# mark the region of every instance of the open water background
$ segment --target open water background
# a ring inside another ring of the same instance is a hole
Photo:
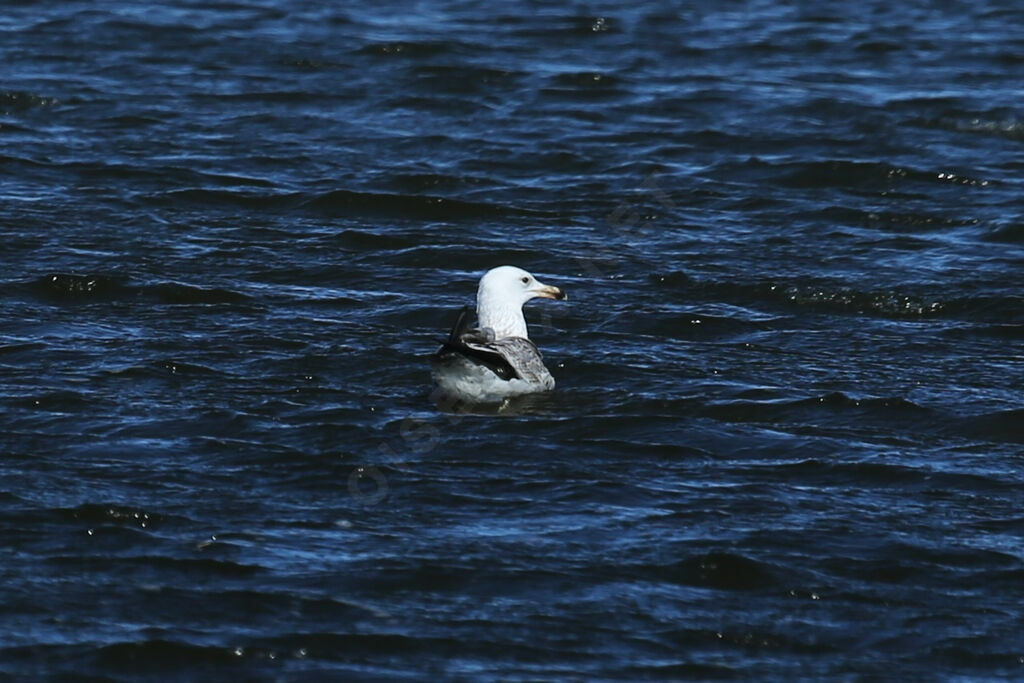
[[[0,674],[21,678],[365,680],[568,680],[1024,677],[1024,104],[1024,9],[1019,2],[541,2],[109,1],[39,0],[3,3],[0,27]],[[450,414],[432,404],[426,360],[485,269],[509,262],[567,289],[571,301],[531,303],[526,314],[559,384],[554,394],[510,405],[500,413]]]

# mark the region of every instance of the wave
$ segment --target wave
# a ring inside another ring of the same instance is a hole
[[[265,573],[269,570],[260,565],[243,563],[209,557],[173,557],[161,555],[113,555],[106,549],[95,555],[80,554],[72,555],[59,555],[46,558],[47,563],[69,568],[91,568],[129,572],[144,571],[156,573],[165,572],[187,575],[202,575],[221,578],[246,578]],[[120,545],[126,551],[142,544],[142,536],[133,536]],[[120,532],[133,530],[129,528],[119,528]]]
[[[940,116],[933,119],[925,119],[918,121],[922,126],[997,137],[1017,142],[1024,141],[1024,121],[1016,118],[993,118],[987,115],[954,114]]]
[[[1020,222],[1014,222],[994,226],[982,237],[991,242],[1015,244],[1020,245],[1024,244],[1024,223]]]
[[[680,584],[722,590],[746,591],[771,589],[779,585],[779,579],[773,569],[769,565],[737,554],[725,552],[713,552],[686,558],[670,565],[656,565],[639,568],[645,574],[650,572],[665,580]]]
[[[30,283],[29,287],[32,292],[44,298],[67,300],[82,300],[86,299],[95,300],[110,298],[125,292],[124,279],[118,276],[96,275],[83,275],[64,273],[54,273],[40,278]]]
[[[1024,408],[998,411],[960,419],[954,422],[951,431],[968,437],[977,438],[992,442],[1024,443]]]
[[[913,97],[897,99],[887,104],[886,109],[907,115],[906,124],[922,128],[966,133],[1018,141],[1024,140],[1024,122],[1020,117],[1019,112],[1009,107],[973,108],[970,101],[950,96],[938,96],[934,97]],[[1010,56],[1009,52],[1004,56]]]
[[[915,233],[944,228],[952,228],[976,225],[979,221],[974,218],[967,218],[916,211],[912,212],[869,210],[838,206],[831,206],[821,211],[821,217],[834,223],[881,229],[887,232],[908,233]]]
[[[430,64],[413,67],[412,73],[415,78],[416,90],[435,93],[440,92],[467,95],[497,95],[520,86],[524,76],[523,72],[461,64]]]
[[[873,187],[899,185],[910,182],[966,185],[979,187],[989,185],[992,181],[942,170],[924,171],[905,166],[882,162],[841,160],[825,160],[810,162],[786,162],[776,164],[761,162],[770,168],[780,184],[793,188],[862,187]]]
[[[471,49],[478,47],[450,40],[441,40],[439,41],[397,41],[375,42],[359,48],[353,51],[357,54],[379,57],[403,57],[413,59],[436,56]]]
[[[154,299],[157,303],[179,305],[245,304],[253,301],[250,296],[228,289],[215,287],[209,288],[190,285],[179,283],[169,282],[139,287],[138,291],[142,296]]]
[[[140,379],[145,378],[162,378],[169,375],[186,376],[212,376],[225,374],[207,366],[175,360],[157,360],[141,365],[134,365],[114,370],[106,370],[101,373],[112,377]]]
[[[26,289],[38,297],[60,302],[80,302],[122,300],[171,305],[192,305],[241,304],[251,302],[251,297],[236,291],[215,287],[209,288],[173,282],[161,282],[144,285],[132,285],[126,277],[121,275],[54,273],[29,282]]]
[[[622,96],[628,94],[629,90],[625,87],[620,78],[610,74],[599,72],[584,71],[578,72],[564,73],[551,77],[549,84],[541,89],[543,95],[565,97],[577,100],[581,98],[589,99]]]
[[[9,113],[16,110],[22,110],[35,108],[52,107],[60,103],[56,97],[45,96],[23,91],[6,91],[0,90],[0,112],[5,112]]]
[[[191,205],[202,206],[224,206],[247,210],[281,211],[295,208],[302,204],[302,196],[294,193],[254,192],[243,192],[224,189],[188,188],[152,194],[140,195],[137,199],[151,205],[162,207],[178,207]]]
[[[812,282],[800,280],[766,280],[751,282],[700,280],[678,271],[650,276],[655,285],[682,292],[689,297],[705,297],[738,305],[764,302],[799,308],[853,314],[865,314],[887,318],[922,318],[952,316],[973,317],[1004,320],[1018,318],[1024,311],[1024,297],[1012,295],[947,296],[895,290],[864,290],[829,281]]]
[[[94,404],[94,399],[87,393],[68,390],[58,390],[28,397],[19,401],[21,406],[35,410],[63,413],[63,412],[76,412]],[[40,345],[40,349],[44,349],[46,345]]]
[[[723,421],[772,423],[779,422],[815,422],[826,419],[829,425],[847,425],[851,421],[856,424],[868,419],[893,420],[903,428],[911,427],[911,421],[937,424],[935,412],[901,397],[877,397],[855,398],[840,392],[834,392],[817,396],[789,401],[731,401],[709,404],[699,411],[701,415]]]
[[[300,207],[330,214],[341,214],[347,216],[354,214],[381,214],[416,219],[452,219],[485,218],[509,216],[544,216],[548,213],[487,203],[466,201],[438,196],[374,193],[345,190],[333,190],[302,201]]]

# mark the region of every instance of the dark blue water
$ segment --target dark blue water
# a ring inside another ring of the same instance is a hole
[[[569,680],[1020,677],[1024,674],[1024,112],[1024,8],[1018,2],[594,2],[126,2],[23,0],[0,8],[0,673],[17,678],[365,680]],[[559,384],[553,394],[456,415],[433,403],[427,361],[485,269],[508,262],[566,289],[571,300],[528,305],[530,328]]]

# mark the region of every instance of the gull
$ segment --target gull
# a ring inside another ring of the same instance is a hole
[[[477,327],[469,326],[469,305],[462,309],[448,339],[436,353],[431,356],[432,375],[443,397],[473,403],[501,402],[512,396],[549,391],[555,387],[555,380],[543,363],[541,353],[530,339],[522,308],[525,303],[534,298],[566,300],[567,296],[560,288],[542,283],[526,270],[512,266],[502,266],[487,271],[480,280],[477,295]]]

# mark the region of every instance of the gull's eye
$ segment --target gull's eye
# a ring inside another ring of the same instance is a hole
[[[529,277],[525,276],[521,278],[522,283],[524,284],[528,284],[529,282]]]

